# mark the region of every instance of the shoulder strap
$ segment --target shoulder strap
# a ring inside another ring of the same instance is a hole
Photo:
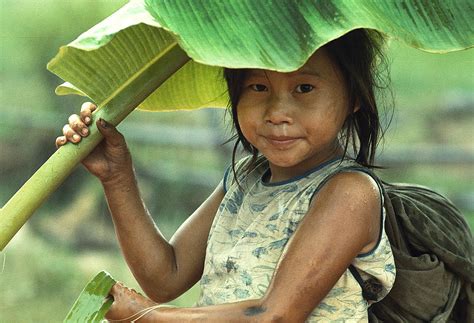
[[[383,288],[381,284],[380,284],[375,280],[374,279],[364,280],[363,279],[357,269],[351,264],[348,268],[353,276],[357,281],[361,287],[362,291],[362,296],[368,301],[375,301],[378,299],[377,297]]]

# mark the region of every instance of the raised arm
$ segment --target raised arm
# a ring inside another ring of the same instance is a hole
[[[146,208],[141,198],[137,184],[132,164],[132,160],[125,141],[123,137],[114,127],[103,120],[97,120],[98,130],[104,135],[104,140],[83,162],[86,168],[101,181],[103,186],[121,249],[130,268],[145,293],[153,300],[160,303],[172,300],[192,286],[201,276],[203,267],[207,238],[212,221],[224,194],[222,187],[217,187],[207,200],[196,210],[180,228],[169,242],[163,237]],[[91,103],[85,103],[82,107],[80,115],[72,115],[69,119],[69,123],[63,127],[63,136],[57,138],[56,142],[58,146],[64,145],[68,142],[77,143],[89,134],[88,126],[92,121],[92,112],[97,108]]]
[[[360,173],[342,173],[333,177],[321,190],[314,199],[309,211],[290,240],[288,247],[273,277],[270,285],[264,297],[260,299],[196,308],[159,308],[146,315],[142,320],[153,322],[186,322],[191,321],[214,322],[303,322],[328,293],[358,254],[371,250],[376,245],[380,228],[380,197],[376,183],[367,175]],[[130,304],[131,293],[118,284],[112,291],[115,301],[109,314],[111,318],[118,319],[124,315],[120,310]],[[132,309],[128,314],[134,314]]]
[[[140,197],[134,177],[130,175],[115,186],[110,183],[103,185],[115,227],[117,237],[126,260],[135,277],[146,294],[153,300],[160,303],[169,301],[177,297],[195,284],[202,275],[207,238],[211,224],[223,195],[222,188],[218,187],[202,205],[195,211],[179,229],[169,242],[162,235],[147,211]]]

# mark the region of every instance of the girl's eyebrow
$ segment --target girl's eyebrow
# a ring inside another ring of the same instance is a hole
[[[304,68],[304,67],[300,69],[292,72],[284,73],[284,74],[296,76],[306,76],[304,75],[320,78],[322,77],[321,74],[313,69],[309,68]],[[254,69],[248,71],[247,77],[266,77],[266,74],[264,70]]]
[[[259,70],[253,69],[251,70],[249,70],[247,76],[265,76],[265,72],[263,70]]]
[[[296,74],[297,75],[307,75],[316,77],[320,78],[322,77],[321,74],[316,71],[312,69],[306,68],[303,67],[303,68],[294,72],[292,72]]]

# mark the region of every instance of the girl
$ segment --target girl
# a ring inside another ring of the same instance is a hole
[[[123,137],[115,128],[104,120],[98,120],[97,125],[104,137],[103,142],[83,162],[87,169],[102,182],[120,245],[129,266],[149,299],[118,284],[109,292],[115,300],[107,316],[111,321],[135,318],[157,322],[213,321],[218,322],[260,322],[273,321],[294,322],[326,320],[353,321],[367,321],[369,303],[382,299],[394,283],[395,271],[390,245],[383,229],[384,211],[380,187],[368,168],[372,166],[380,130],[374,91],[376,67],[382,38],[377,32],[359,29],[351,32],[317,50],[299,70],[289,73],[255,69],[225,70],[224,75],[228,85],[230,103],[237,139],[230,167],[212,194],[182,225],[169,242],[164,239],[143,204],[136,183],[130,155]],[[72,115],[57,142],[58,146],[71,142],[76,143],[87,136],[95,105],[85,102],[79,115]],[[156,305],[176,298],[200,280],[201,295],[196,308],[171,308]],[[240,143],[251,155],[236,162],[236,151]],[[371,296],[362,297],[361,281],[372,290]],[[356,157],[350,158],[348,150],[350,144]]]

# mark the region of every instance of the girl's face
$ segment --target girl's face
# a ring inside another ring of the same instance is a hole
[[[285,180],[300,175],[326,161],[341,155],[343,151],[338,142],[338,134],[342,127],[347,116],[350,112],[349,105],[348,92],[342,74],[323,48],[316,51],[304,66],[295,72],[285,73],[263,70],[250,70],[244,83],[237,109],[238,121],[244,137],[268,159],[272,173],[271,182]]]

